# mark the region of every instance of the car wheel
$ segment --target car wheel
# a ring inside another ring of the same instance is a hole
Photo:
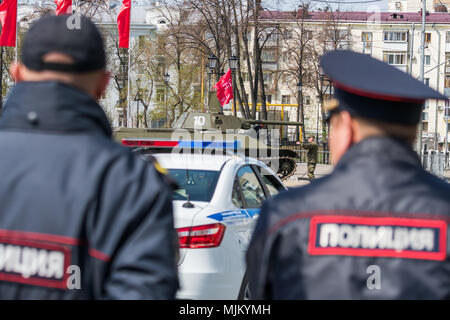
[[[247,274],[247,272],[246,272],[243,279],[238,297],[238,300],[250,300],[251,298]]]

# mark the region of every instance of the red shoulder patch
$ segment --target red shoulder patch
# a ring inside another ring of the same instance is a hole
[[[385,217],[365,217],[330,215],[311,217],[309,230],[308,253],[312,255],[330,255],[401,258],[414,259],[436,260],[440,261],[445,260],[447,247],[447,221],[409,218]]]
[[[66,243],[62,244],[52,243],[41,241],[45,238],[53,240],[59,236],[57,236],[11,231],[0,230],[0,281],[5,281],[31,285],[63,289],[67,289],[67,284],[68,274],[66,272],[71,260],[71,249]],[[71,243],[75,243],[76,239],[69,239]],[[64,238],[64,242],[69,242]]]

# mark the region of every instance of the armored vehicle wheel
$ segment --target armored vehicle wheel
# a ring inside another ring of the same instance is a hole
[[[287,179],[293,174],[295,173],[296,167],[296,162],[291,158],[284,157],[279,159],[279,169],[277,173],[278,175],[283,181]]]

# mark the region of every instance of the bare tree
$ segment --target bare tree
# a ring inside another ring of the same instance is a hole
[[[284,79],[290,84],[290,88],[294,88],[293,93],[295,93],[298,106],[297,111],[297,121],[305,124],[305,111],[303,101],[303,91],[311,86],[308,67],[308,62],[312,57],[311,49],[313,41],[313,33],[310,27],[307,23],[309,18],[309,4],[305,1],[299,8],[291,24],[287,27],[281,28],[282,42],[279,44],[282,51],[282,59],[284,67],[278,75]],[[304,124],[302,127],[302,141],[305,141],[306,132]],[[300,137],[299,126],[296,129],[296,140],[298,141]],[[297,90],[298,85],[302,85],[302,90]]]
[[[320,68],[319,62],[322,55],[329,51],[336,50],[345,49],[351,46],[351,33],[349,29],[343,25],[342,21],[346,13],[338,11],[334,11],[327,6],[321,14],[321,20],[324,21],[321,28],[314,35],[315,39],[311,46],[311,59],[308,59],[309,63],[308,66],[312,87],[314,88],[321,107],[322,125],[322,140],[327,142],[328,130],[328,125],[326,121],[325,113],[323,107],[324,100],[331,97],[332,84],[323,74]]]

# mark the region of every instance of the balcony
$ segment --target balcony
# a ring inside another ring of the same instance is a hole
[[[406,42],[383,42],[382,49],[384,51],[407,51],[408,49],[408,43]]]
[[[262,64],[262,68],[263,70],[274,71],[278,70],[278,66],[276,62],[277,61],[263,61]]]
[[[391,65],[393,66],[400,70],[404,72],[407,72],[407,65]]]

